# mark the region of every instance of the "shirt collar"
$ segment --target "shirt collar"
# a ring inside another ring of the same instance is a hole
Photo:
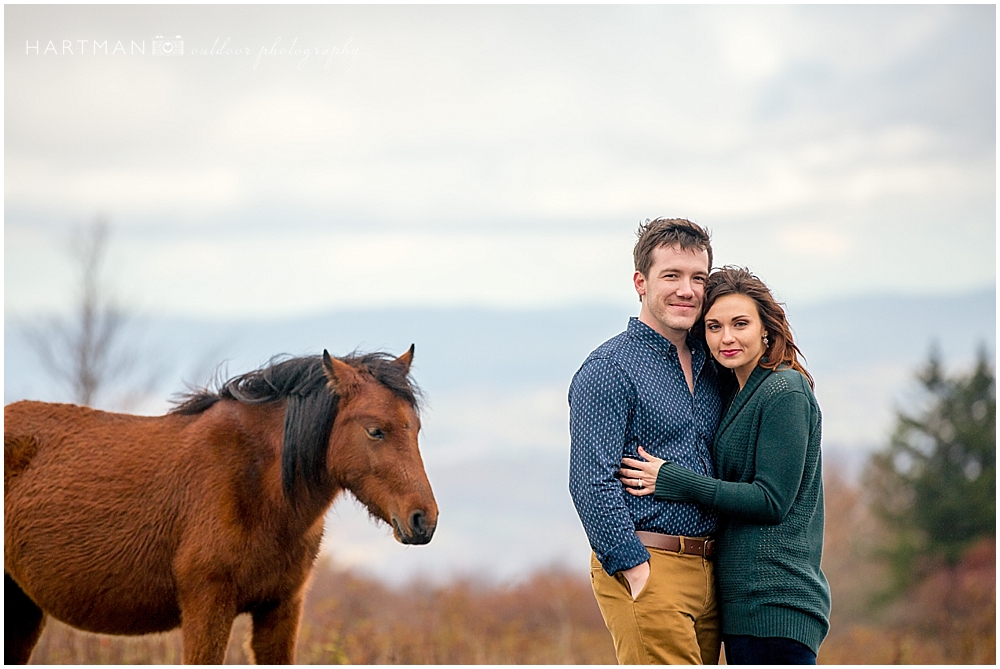
[[[640,320],[636,317],[630,317],[627,331],[630,336],[649,345],[655,352],[665,355],[671,352],[676,353],[674,344]],[[700,358],[703,353],[702,343],[689,331],[686,338],[686,342],[696,366],[700,368]]]

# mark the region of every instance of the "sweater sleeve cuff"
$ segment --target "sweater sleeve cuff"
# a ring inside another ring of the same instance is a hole
[[[605,571],[610,575],[622,570],[629,569],[649,560],[650,556],[648,550],[634,534],[630,538],[616,546],[604,554],[597,556]]]
[[[696,502],[703,505],[712,506],[716,495],[719,482],[718,480],[703,476],[670,462],[665,462],[660,468],[658,474],[654,492],[654,498],[663,501],[686,502]]]

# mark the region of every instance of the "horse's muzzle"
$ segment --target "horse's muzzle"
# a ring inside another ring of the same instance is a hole
[[[403,544],[414,545],[426,544],[430,541],[434,533],[437,524],[429,521],[425,512],[421,510],[416,510],[410,514],[406,527],[404,528],[398,517],[392,516],[392,524],[395,531],[396,538]]]

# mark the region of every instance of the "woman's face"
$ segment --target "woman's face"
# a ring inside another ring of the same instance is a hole
[[[738,294],[730,294],[718,298],[705,315],[705,336],[712,355],[720,364],[735,371],[742,387],[764,353],[766,348],[762,340],[766,333],[758,313],[755,301],[746,295]]]

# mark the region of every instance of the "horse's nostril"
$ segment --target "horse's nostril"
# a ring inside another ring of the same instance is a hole
[[[426,517],[423,511],[417,510],[412,513],[410,519],[410,526],[414,534],[421,535],[426,534],[427,526]]]

